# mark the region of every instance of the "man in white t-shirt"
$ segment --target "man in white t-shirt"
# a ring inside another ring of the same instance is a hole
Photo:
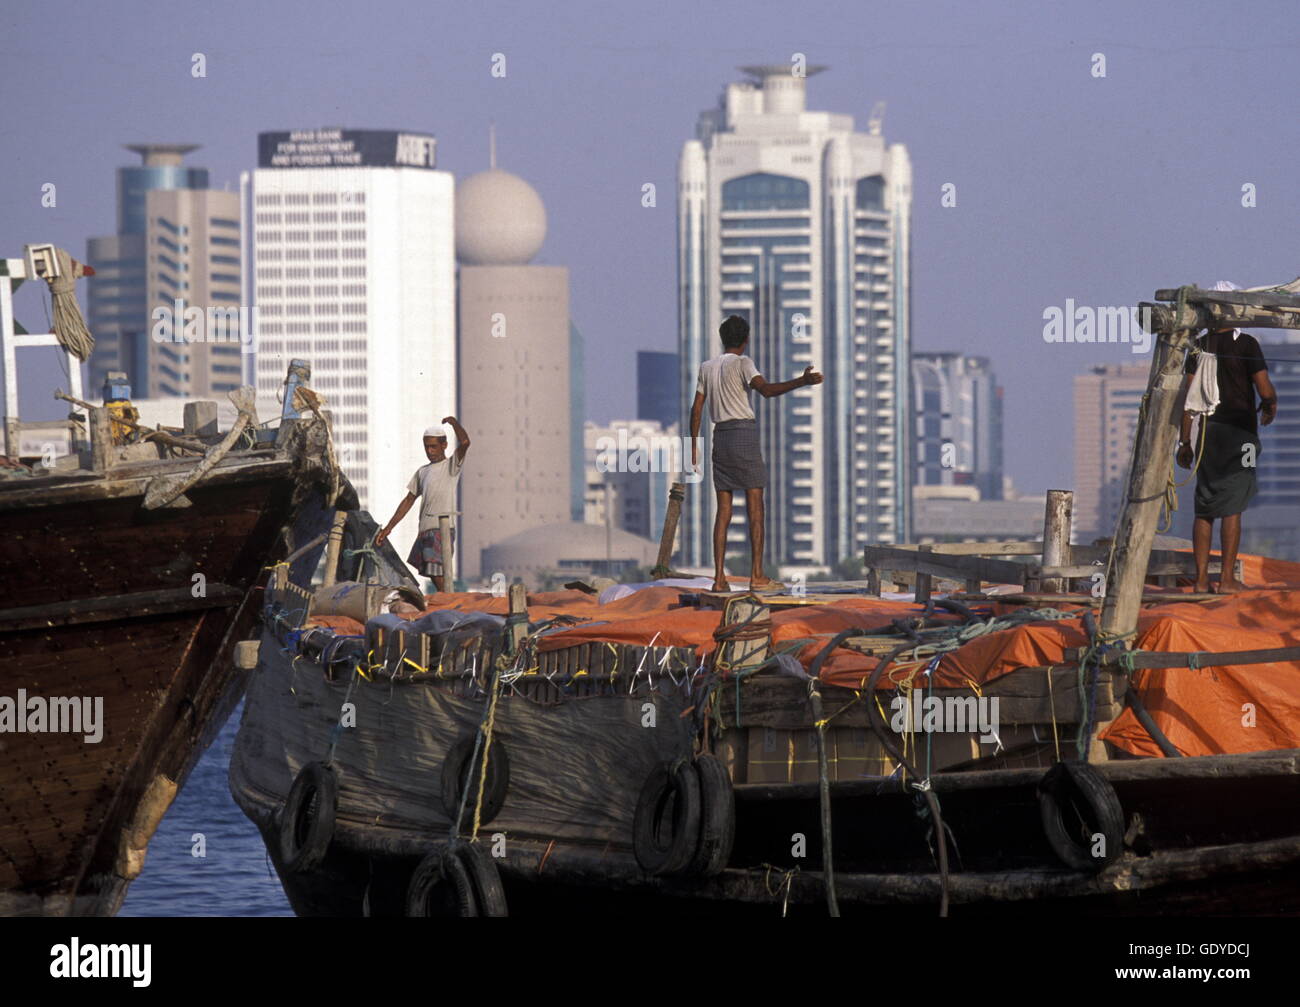
[[[454,549],[454,515],[456,507],[456,492],[465,456],[470,445],[470,437],[454,416],[447,416],[441,422],[453,428],[458,444],[455,454],[447,457],[448,438],[442,426],[433,426],[424,431],[423,442],[429,463],[417,470],[409,483],[407,494],[386,526],[376,535],[375,545],[383,545],[392,530],[407,514],[418,498],[423,498],[419,518],[419,532],[407,560],[417,571],[433,580],[437,592],[450,589],[450,580],[442,570],[442,548],[440,516],[449,514],[452,527],[449,547]]]
[[[732,493],[742,490],[745,494],[751,546],[751,588],[764,588],[774,582],[763,573],[764,519],[763,490],[766,484],[766,467],[761,454],[755,416],[750,404],[750,390],[758,391],[764,398],[776,397],[798,388],[820,384],[824,377],[809,366],[800,377],[782,382],[768,382],[760,375],[753,360],[745,355],[750,327],[742,317],[730,315],[719,328],[725,352],[701,365],[691,417],[692,465],[698,471],[699,459],[698,440],[704,406],[707,402],[713,427],[712,452],[714,486],[718,500],[714,529],[715,591],[730,591],[725,568],[726,539],[732,511]]]

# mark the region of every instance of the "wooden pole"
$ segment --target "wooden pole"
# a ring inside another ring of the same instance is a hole
[[[89,410],[90,416],[89,428],[91,445],[92,470],[99,472],[105,472],[111,465],[113,446],[110,416],[105,408],[93,407]]]
[[[1072,522],[1073,492],[1065,490],[1048,490],[1045,509],[1042,562],[1044,567],[1071,565],[1070,542]],[[1045,593],[1060,593],[1068,590],[1068,579],[1059,577],[1043,578],[1040,590]]]
[[[1192,337],[1192,329],[1180,328],[1156,340],[1147,392],[1139,416],[1134,452],[1121,519],[1114,546],[1114,558],[1105,588],[1100,630],[1109,639],[1125,639],[1135,631],[1149,557],[1170,472],[1171,458],[1182,416],[1175,413],[1183,381],[1184,352]]]
[[[517,653],[518,649],[528,630],[528,617],[526,587],[522,583],[510,584],[509,593],[509,611],[510,617],[507,623],[511,653]]]
[[[666,576],[671,572],[669,564],[671,557],[684,494],[684,483],[674,482],[669,490],[669,498],[656,564],[652,572],[652,577],[659,578]]]
[[[924,604],[930,601],[932,590],[932,574],[917,572],[915,586],[915,601],[919,604]],[[932,552],[930,544],[918,545],[918,558],[923,554]]]
[[[342,544],[346,512],[340,510],[335,512],[326,548],[325,561],[325,566],[322,587],[330,587],[336,583],[339,558]]]

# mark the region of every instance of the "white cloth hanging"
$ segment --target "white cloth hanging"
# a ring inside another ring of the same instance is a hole
[[[1217,375],[1217,359],[1214,354],[1202,351],[1197,356],[1197,366],[1186,399],[1184,410],[1195,415],[1208,415],[1214,412],[1219,403],[1219,389]]]

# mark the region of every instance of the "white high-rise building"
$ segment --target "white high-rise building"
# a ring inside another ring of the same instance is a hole
[[[413,472],[425,462],[422,431],[456,410],[454,176],[435,169],[435,139],[428,134],[386,131],[323,129],[259,134],[259,169],[243,177],[245,234],[252,236],[245,293],[257,307],[256,382],[261,409],[274,408],[291,359],[306,359],[312,367],[312,387],[324,396],[334,418],[336,450],[363,504],[382,525],[400,502]],[[418,529],[413,514],[392,535],[393,546],[405,557]]]
[[[826,383],[755,404],[768,478],[766,529],[767,555],[780,564],[829,567],[871,545],[909,538],[911,479],[909,253],[912,167],[905,147],[885,144],[876,114],[865,132],[855,130],[853,116],[805,109],[806,77],[793,74],[791,65],[742,67],[751,80],[728,85],[718,107],[701,113],[695,139],[685,142],[679,162],[678,202],[679,338],[683,431],[687,432],[699,363],[722,352],[717,328],[729,313],[746,318],[751,326],[749,353],[768,380],[787,380],[811,364],[826,373]],[[710,564],[714,506],[707,438],[701,451],[706,480],[689,488],[683,516],[682,563]],[[739,501],[731,527],[731,552],[743,554],[748,533]],[[807,67],[808,77],[825,68]]]

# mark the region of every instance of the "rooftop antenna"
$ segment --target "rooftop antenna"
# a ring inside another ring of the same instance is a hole
[[[868,119],[868,134],[875,136],[879,136],[882,132],[886,103],[883,99],[875,103]]]
[[[490,170],[496,170],[496,146],[495,127],[494,122],[490,120],[489,129],[489,152]]]

